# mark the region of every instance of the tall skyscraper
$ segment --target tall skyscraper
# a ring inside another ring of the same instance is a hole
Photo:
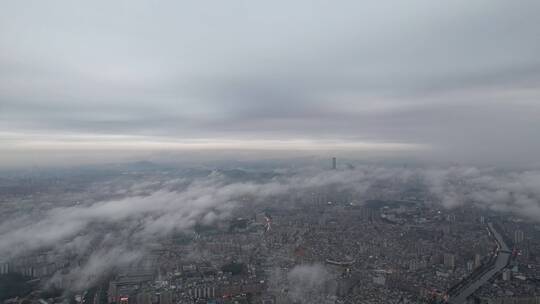
[[[514,231],[514,243],[518,244],[519,243],[523,242],[524,238],[524,233],[523,231],[518,229]]]
[[[481,255],[479,254],[475,254],[474,259],[474,267],[477,268],[481,266]]]
[[[337,166],[336,167],[337,163],[336,157],[332,157],[332,169],[335,170]]]
[[[443,256],[443,260],[444,266],[448,267],[449,268],[454,269],[455,267],[455,256],[454,254],[446,253]]]

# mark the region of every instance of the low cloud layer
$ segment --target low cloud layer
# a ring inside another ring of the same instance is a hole
[[[296,266],[287,273],[288,296],[294,301],[300,303],[312,303],[314,295],[327,294],[332,294],[336,290],[328,290],[331,288],[328,283],[332,281],[332,277],[329,272],[325,269],[323,265],[317,264],[312,265],[302,265]]]
[[[229,219],[237,207],[252,208],[269,197],[291,193],[310,193],[315,189],[331,185],[345,191],[351,191],[360,202],[373,185],[390,185],[401,192],[414,183],[423,186],[431,198],[428,203],[438,204],[443,208],[454,208],[464,205],[473,205],[483,209],[515,215],[533,221],[540,219],[540,171],[507,172],[469,167],[454,167],[443,169],[363,166],[356,169],[323,171],[317,169],[283,170],[280,175],[257,182],[253,181],[239,182],[216,172],[202,178],[173,180],[162,183],[148,182],[138,184],[122,191],[125,198],[63,207],[52,207],[38,214],[20,213],[0,223],[0,255],[5,261],[44,248],[61,254],[76,255],[83,263],[66,273],[56,275],[52,281],[69,278],[70,288],[81,289],[98,279],[114,266],[126,265],[144,256],[151,245],[174,233],[189,233],[197,223],[208,225],[219,223]],[[289,275],[293,282],[298,276],[311,278],[300,274],[311,269],[299,269]],[[315,278],[301,284],[315,284]]]
[[[317,303],[323,301],[328,295],[334,295],[336,290],[335,279],[335,274],[331,273],[323,264],[303,264],[297,265],[290,269],[284,269],[276,268],[271,272],[268,283],[270,291],[279,298],[285,298],[289,301],[296,303]]]

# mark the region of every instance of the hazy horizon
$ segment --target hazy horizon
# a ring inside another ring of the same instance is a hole
[[[231,1],[209,5],[200,2],[96,1],[83,3],[70,1],[2,1],[0,7],[0,168],[111,162],[150,158],[159,153],[197,151],[219,158],[241,150],[260,157],[321,156],[337,155],[364,159],[379,156],[474,164],[539,164],[540,146],[540,25],[538,1],[455,1],[448,3],[415,0],[406,2],[355,1],[311,1],[259,3],[244,1]]]

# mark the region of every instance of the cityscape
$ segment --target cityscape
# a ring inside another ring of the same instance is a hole
[[[0,5],[0,304],[540,304],[540,0],[478,0],[339,0],[205,1],[197,0],[1,0]]]
[[[521,213],[515,178],[499,191],[513,196],[509,211],[501,211],[480,197],[489,185],[478,182],[488,177],[503,180],[508,176],[478,169],[457,167],[434,169],[341,164],[334,157],[319,169],[265,168],[254,169],[226,168],[182,168],[143,162],[111,167],[82,168],[77,170],[6,175],[1,179],[3,224],[2,255],[0,274],[12,284],[3,303],[45,302],[50,303],[68,302],[101,304],[202,303],[536,303],[540,298],[540,236],[540,228],[534,215]],[[445,196],[459,197],[453,206],[447,204]],[[60,232],[42,231],[47,224]],[[187,206],[174,206],[177,199],[182,199]],[[203,203],[209,196],[218,202]],[[437,183],[432,184],[435,174],[439,175]],[[196,202],[204,207],[188,206]],[[156,206],[146,206],[151,200]]]

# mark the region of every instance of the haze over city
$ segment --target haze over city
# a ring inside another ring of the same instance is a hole
[[[5,1],[0,6],[0,304],[287,304],[291,303],[376,304],[448,303],[453,304],[538,304],[540,295],[540,2],[490,0],[441,2],[424,0],[396,1],[129,1]]]

